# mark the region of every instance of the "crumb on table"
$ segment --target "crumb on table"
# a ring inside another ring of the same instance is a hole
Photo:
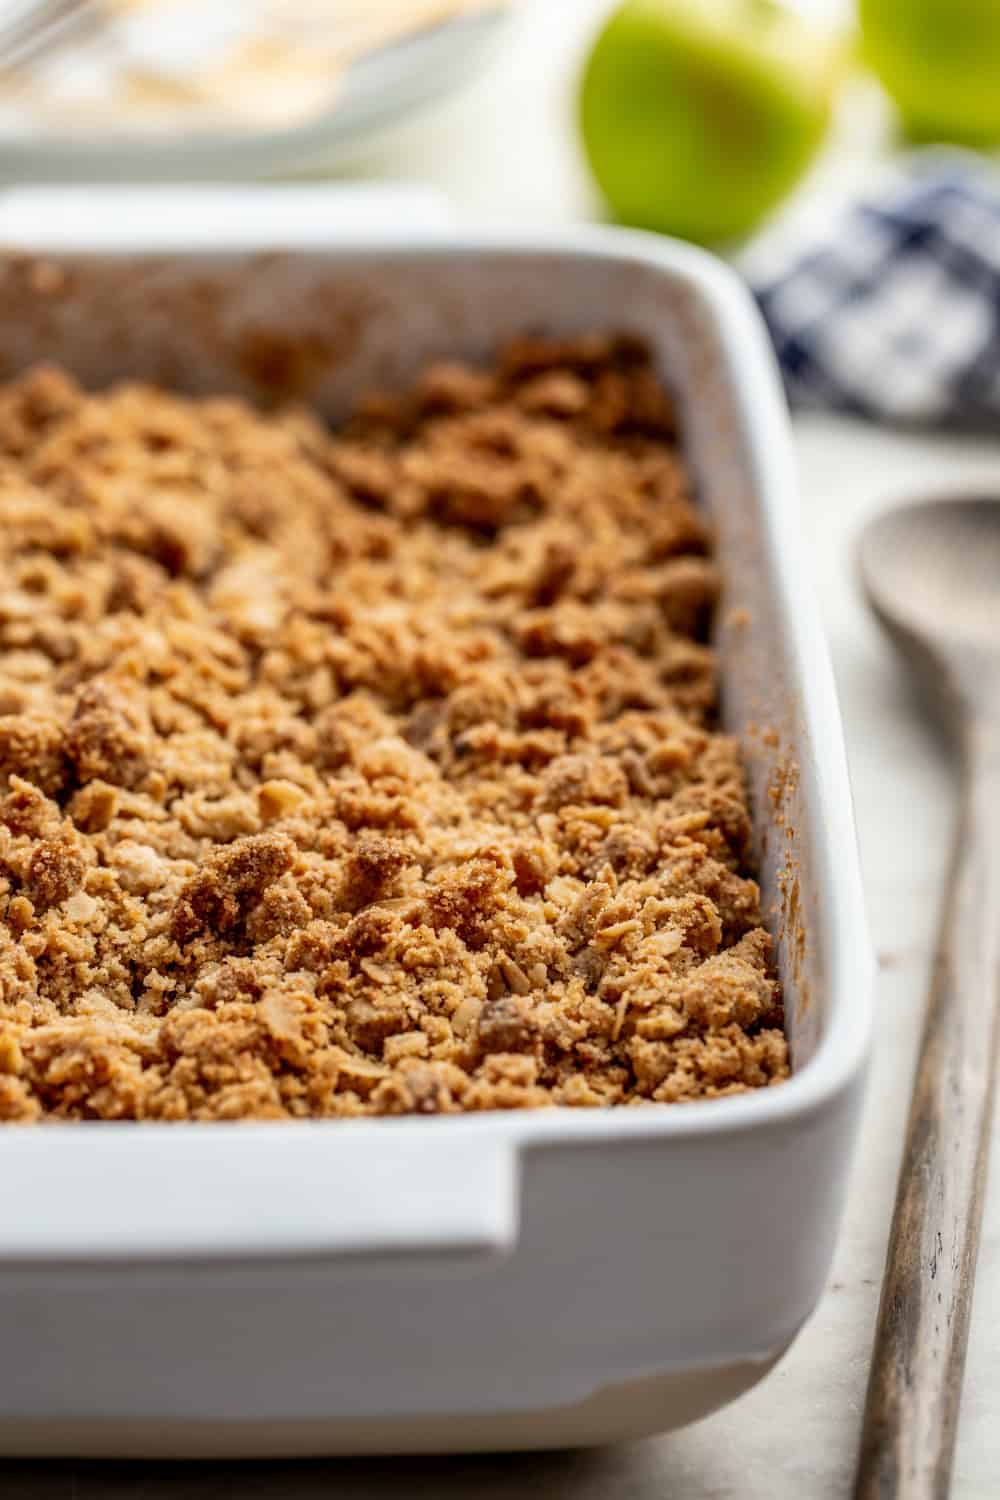
[[[511,342],[489,369],[436,364],[404,396],[369,396],[338,433],[301,408],[265,415],[234,399],[189,399],[133,384],[88,394],[57,368],[36,369],[0,391],[0,1117],[164,1120],[415,1114],[552,1105],[637,1105],[725,1094],[772,1084],[789,1072],[780,999],[752,872],[744,777],[736,743],[716,730],[717,663],[708,642],[719,578],[677,445],[671,406],[636,341],[593,337]]]

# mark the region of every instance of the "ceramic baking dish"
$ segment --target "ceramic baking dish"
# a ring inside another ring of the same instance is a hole
[[[185,388],[307,398],[334,418],[363,386],[403,382],[432,356],[481,357],[513,330],[634,329],[648,340],[682,408],[686,442],[701,498],[716,524],[727,589],[719,623],[726,723],[746,745],[763,888],[785,986],[795,1076],[767,1092],[676,1107],[281,1125],[72,1125],[0,1130],[0,1452],[9,1454],[242,1455],[498,1448],[594,1443],[662,1430],[704,1415],[759,1381],[789,1345],[822,1292],[839,1224],[869,1042],[871,970],[838,708],[798,530],[787,418],[760,322],[736,278],[706,254],[642,236],[592,230],[557,239],[499,240],[429,231],[328,251],[290,222],[287,239],[310,248],[254,255],[254,235],[235,231],[228,250],[155,252],[155,246],[0,260],[1,375],[41,358],[60,359],[88,383],[138,375]]]

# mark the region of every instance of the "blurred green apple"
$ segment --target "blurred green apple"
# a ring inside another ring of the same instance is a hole
[[[860,15],[865,56],[898,106],[908,134],[915,139],[953,141],[974,145],[1000,144],[1000,0],[860,0]]]
[[[593,45],[580,82],[580,119],[584,144],[593,174],[615,216],[624,222],[703,242],[731,240],[749,232],[783,199],[809,165],[827,129],[841,69],[842,49],[836,38],[811,26],[776,0],[626,0],[611,15]]]

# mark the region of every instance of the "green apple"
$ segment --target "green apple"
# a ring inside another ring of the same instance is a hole
[[[973,145],[1000,144],[1000,0],[860,0],[860,16],[865,57],[897,104],[907,133],[918,140],[955,141]]]
[[[811,26],[776,0],[626,0],[612,14],[597,37],[585,65],[580,88],[580,119],[584,146],[593,174],[615,216],[623,222],[702,242],[726,241],[745,235],[773,210],[803,174],[825,135],[842,70],[843,50],[838,38]]]

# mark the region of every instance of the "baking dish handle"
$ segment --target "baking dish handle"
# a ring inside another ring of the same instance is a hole
[[[382,1121],[228,1126],[78,1125],[0,1132],[0,1265],[246,1260],[279,1258],[379,1260],[386,1257],[491,1257],[511,1249],[517,1238],[518,1196],[517,1154],[512,1144],[454,1122]]]

